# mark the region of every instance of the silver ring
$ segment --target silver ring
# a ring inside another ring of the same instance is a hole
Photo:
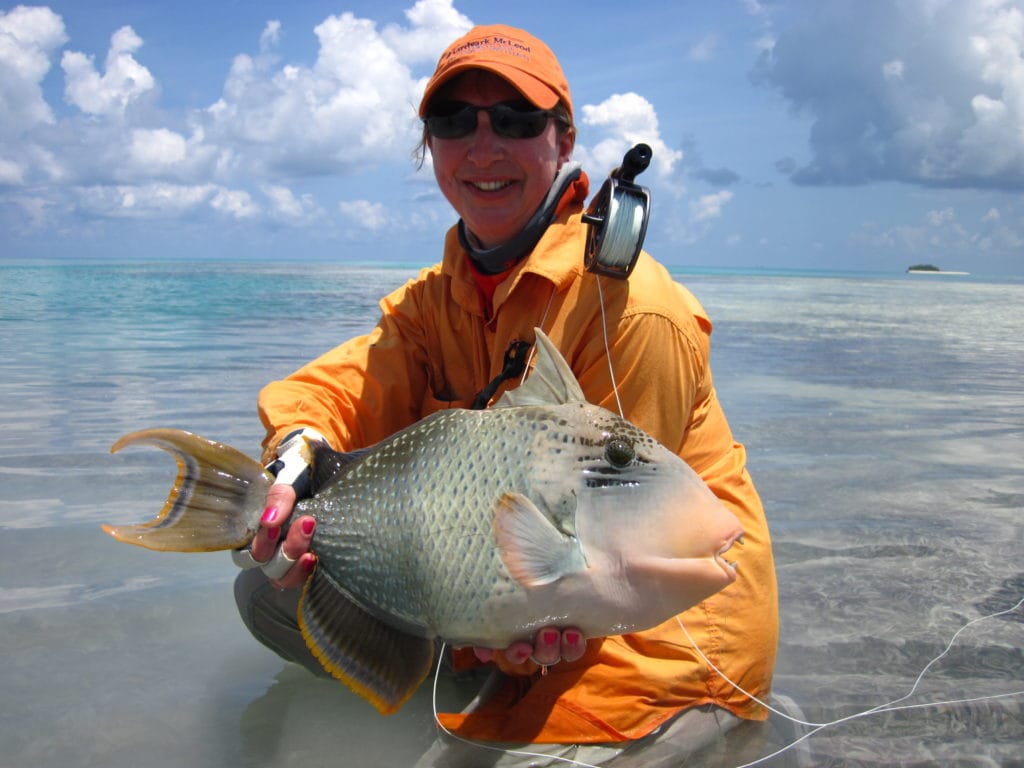
[[[276,549],[274,555],[268,562],[261,564],[261,568],[264,574],[271,580],[277,580],[281,578],[294,566],[297,561],[291,558],[285,553],[282,545]]]
[[[236,549],[231,551],[232,560],[237,567],[244,570],[248,570],[254,568],[263,566],[267,561],[262,562],[255,559],[248,547],[243,549]]]

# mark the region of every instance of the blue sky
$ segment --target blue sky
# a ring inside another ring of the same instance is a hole
[[[651,188],[654,202],[646,246],[667,265],[900,271],[919,260],[980,274],[1024,274],[1024,8],[1020,0],[755,0],[555,3],[526,0],[501,5],[481,0],[238,2],[67,0],[36,6],[0,6],[0,258],[235,258],[434,262],[454,214],[437,191],[429,167],[417,171],[411,155],[419,134],[414,107],[440,51],[472,24],[502,22],[529,29],[555,49],[570,81],[579,127],[576,155],[597,185],[632,143],[643,140],[655,147],[655,162],[639,180]]]

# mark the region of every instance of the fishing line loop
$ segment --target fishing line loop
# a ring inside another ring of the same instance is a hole
[[[900,704],[914,694],[929,669],[949,653],[959,636],[969,628],[982,622],[1012,613],[1024,605],[1023,598],[1011,607],[970,620],[962,626],[953,634],[942,652],[929,661],[920,672],[908,692],[902,696],[867,710],[822,723],[802,720],[771,706],[732,680],[709,659],[696,643],[678,616],[676,621],[691,646],[708,667],[738,691],[775,714],[796,724],[811,727],[808,732],[776,751],[734,768],[751,768],[773,759],[827,728],[876,714],[944,706],[951,706],[1023,696],[1024,690],[982,696],[912,704]],[[438,685],[446,644],[442,643],[434,678],[432,696],[433,714],[437,728],[453,740],[482,749],[526,757],[534,757],[561,762],[581,768],[600,768],[593,765],[565,757],[521,750],[504,749],[463,738],[453,733],[441,723],[437,706]]]
[[[520,750],[506,749],[466,739],[455,734],[445,727],[439,718],[437,701],[438,685],[444,655],[447,645],[442,641],[433,683],[432,700],[434,718],[437,728],[447,736],[456,741],[485,750],[525,757],[534,757],[561,762],[581,768],[599,768],[601,767],[561,756]]]
[[[1023,598],[1009,608],[978,617],[964,624],[952,636],[942,652],[929,661],[920,672],[908,692],[902,696],[872,708],[827,722],[819,723],[801,720],[772,707],[732,680],[709,659],[695,642],[678,616],[676,621],[693,648],[700,657],[716,674],[742,694],[775,714],[796,724],[812,727],[810,731],[775,752],[734,768],[749,768],[771,760],[825,729],[871,715],[898,711],[987,701],[1024,695],[1024,690],[974,697],[906,705],[899,705],[914,694],[929,669],[949,653],[959,636],[973,625],[1011,613],[1020,608],[1024,603]]]

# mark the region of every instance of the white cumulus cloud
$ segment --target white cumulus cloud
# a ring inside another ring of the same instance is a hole
[[[692,218],[696,222],[700,222],[721,217],[723,207],[733,198],[733,193],[727,190],[723,190],[718,192],[701,196],[696,200],[691,203]]]
[[[670,176],[676,163],[683,159],[683,152],[668,147],[661,137],[657,115],[653,105],[639,94],[631,93],[616,94],[596,105],[584,104],[581,110],[583,124],[606,136],[591,148],[579,148],[578,153],[581,160],[597,178],[602,178],[610,171],[621,164],[625,152],[638,143],[647,143],[652,149],[652,169],[662,177]]]
[[[219,189],[210,200],[211,207],[215,210],[237,219],[247,219],[257,216],[261,210],[247,191],[241,190]]]
[[[261,188],[263,193],[269,201],[271,213],[277,221],[289,224],[304,223],[319,215],[319,209],[313,197],[308,194],[297,195],[290,189],[282,185],[266,184]]]
[[[108,218],[162,218],[179,216],[203,205],[215,191],[214,185],[187,185],[159,182],[139,185],[109,185],[85,187],[77,189],[77,204],[83,210],[96,216]]]
[[[455,9],[450,0],[418,0],[413,7],[405,11],[404,15],[409,22],[408,26],[387,25],[382,32],[382,37],[391,48],[406,62],[427,64],[432,68],[444,45],[466,33],[474,24],[469,18]],[[425,78],[421,83],[425,85]]]
[[[926,213],[926,219],[929,224],[934,227],[939,227],[953,222],[956,218],[955,213],[952,207],[947,207],[940,210],[931,210]]]
[[[279,41],[281,26],[280,20],[272,20],[267,22],[260,37],[260,48],[261,52],[267,52],[276,46]]]
[[[458,33],[468,29],[469,21],[455,11],[447,0],[422,0],[407,13],[410,27],[390,25],[380,30],[375,22],[347,12],[327,17],[313,29],[319,44],[313,65],[279,64],[273,56],[239,54],[234,61],[220,99],[206,110],[203,120],[210,140],[235,147],[250,164],[273,174],[308,175],[345,172],[357,166],[372,165],[408,152],[415,143],[419,128],[415,110],[425,81],[413,75],[413,63],[436,59],[454,29]]]
[[[24,181],[23,169],[17,162],[0,157],[0,185],[21,185]]]
[[[154,88],[155,81],[149,70],[138,62],[133,55],[142,45],[143,41],[130,26],[124,26],[113,33],[102,75],[96,68],[92,58],[80,52],[66,51],[60,64],[66,75],[66,98],[85,113],[99,115],[123,114],[128,105],[140,96]]]
[[[67,39],[62,18],[47,8],[17,6],[8,12],[0,11],[0,115],[0,137],[9,139],[41,123],[48,124],[55,122],[53,112],[43,97],[41,85],[43,79],[50,69],[52,55]]]
[[[160,169],[182,162],[186,156],[186,138],[179,133],[163,128],[158,129],[135,129],[132,133],[131,143],[129,149],[132,158],[141,165],[156,169]]]
[[[29,184],[37,174],[49,181],[60,180],[64,174],[62,164],[52,150],[46,146],[40,129],[47,129],[56,123],[54,112],[43,96],[42,81],[51,69],[54,52],[68,40],[62,18],[47,8],[18,6],[7,12],[0,11],[0,185],[18,187]],[[25,199],[20,205],[21,209],[34,211],[29,219],[36,220],[47,207],[37,205],[37,198]]]
[[[941,260],[940,266],[959,269],[970,268],[981,257],[992,257],[998,262],[1024,247],[1024,237],[1015,227],[1003,222],[1003,215],[997,208],[991,208],[980,218],[980,227],[969,228],[959,221],[953,206],[924,212],[923,222],[893,226],[878,232],[869,233],[865,240],[871,247],[889,250],[900,258],[934,259],[937,253]]]
[[[362,228],[374,231],[382,229],[388,224],[387,210],[383,204],[375,203],[365,200],[355,200],[353,201],[343,201],[339,203],[339,210],[348,220]]]
[[[812,160],[791,174],[794,181],[807,184],[858,184],[881,180],[895,180],[931,186],[1024,189],[1024,17],[1020,0],[904,0],[900,3],[854,0],[821,3],[816,0],[796,0],[787,7],[791,25],[774,29],[774,45],[762,55],[754,74],[759,81],[778,89],[794,108],[813,119],[810,137]]]
[[[449,39],[468,30],[472,22],[453,7],[452,0],[420,0],[405,12],[406,23],[385,25],[348,13],[327,16],[313,29],[317,42],[312,62],[284,61],[277,49],[285,28],[279,20],[267,20],[250,53],[237,53],[215,103],[176,114],[159,110],[160,85],[145,61],[144,37],[129,25],[113,29],[106,51],[85,51],[70,45],[62,18],[50,9],[18,7],[0,14],[0,186],[39,188],[46,205],[32,207],[44,216],[62,211],[97,217],[172,215],[174,211],[208,209],[238,219],[265,217],[279,223],[309,222],[324,212],[310,195],[297,192],[297,180],[393,164],[396,158],[409,157],[420,130],[415,108],[426,80],[419,73],[429,69]],[[42,82],[58,63],[65,104],[47,104]],[[29,204],[9,197],[10,210]]]

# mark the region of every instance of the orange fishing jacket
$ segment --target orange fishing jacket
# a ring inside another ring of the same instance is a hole
[[[467,407],[482,388],[499,374],[511,341],[534,339],[534,327],[542,327],[563,354],[590,401],[618,412],[610,370],[614,373],[624,416],[683,457],[742,522],[746,540],[727,554],[739,564],[737,581],[679,617],[701,650],[738,685],[762,699],[768,695],[775,658],[778,627],[776,581],[767,525],[759,497],[745,469],[745,450],[733,437],[715,393],[709,364],[710,322],[697,300],[645,252],[627,281],[597,277],[582,268],[586,228],[576,203],[555,219],[529,257],[514,267],[488,298],[475,280],[454,228],[447,233],[443,261],[381,300],[382,319],[370,334],[350,340],[260,392],[259,411],[267,430],[265,460],[283,436],[300,425],[316,428],[338,451],[366,447],[442,408]],[[648,631],[590,641],[582,660],[554,665],[541,675],[535,665],[513,678],[474,713],[442,715],[444,725],[465,738],[496,741],[572,743],[625,741],[642,737],[685,708],[712,703],[746,719],[764,719],[768,713],[711,670],[693,649],[674,619]],[[602,293],[610,352],[606,353],[602,313]],[[496,397],[517,381],[499,387]],[[457,664],[472,656],[456,654]]]

